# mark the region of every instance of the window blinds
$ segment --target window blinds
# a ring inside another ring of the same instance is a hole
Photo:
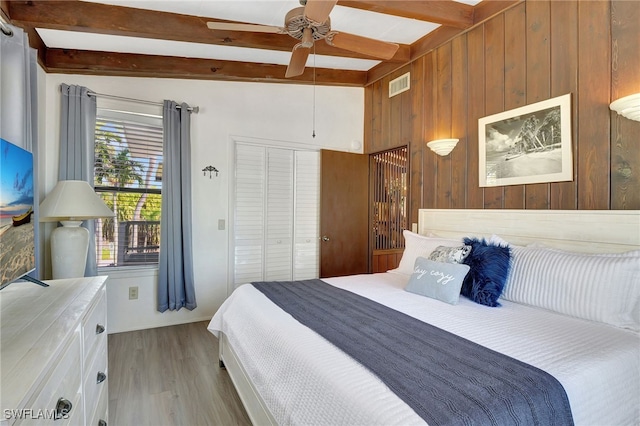
[[[95,190],[116,215],[114,219],[100,219],[100,226],[96,228],[97,261],[99,266],[124,266],[157,263],[159,251],[163,150],[163,132],[161,118],[109,111],[99,112],[96,122],[95,137]]]

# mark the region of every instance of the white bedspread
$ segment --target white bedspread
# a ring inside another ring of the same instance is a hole
[[[634,332],[505,301],[501,308],[491,308],[476,304],[462,297],[458,305],[452,305],[403,291],[407,277],[390,273],[324,279],[330,284],[349,290],[544,370],[556,377],[563,385],[570,401],[576,425],[640,425],[640,336]],[[360,424],[399,425],[424,424],[423,420],[370,372],[318,335],[296,321],[251,285],[242,285],[228,298],[210,322],[208,329],[218,337],[220,330],[226,335],[256,388],[279,424]]]

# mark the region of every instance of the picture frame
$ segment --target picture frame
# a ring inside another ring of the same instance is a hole
[[[487,187],[569,181],[573,181],[572,135],[571,122],[571,93],[485,117],[479,119],[479,187]]]

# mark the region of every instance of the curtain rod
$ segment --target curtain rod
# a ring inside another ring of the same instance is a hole
[[[158,102],[150,101],[112,95],[105,94],[89,91],[88,94],[89,96],[104,97],[104,98],[120,100],[139,103],[163,107],[164,103]],[[188,107],[188,112],[198,113],[200,107],[196,106],[194,107]],[[181,109],[181,105],[176,105],[176,108]]]
[[[3,19],[0,19],[0,31],[4,34],[9,37],[12,37],[14,33],[13,32],[13,31]]]

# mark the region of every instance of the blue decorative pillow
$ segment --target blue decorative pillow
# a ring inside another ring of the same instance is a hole
[[[492,307],[500,306],[498,300],[502,292],[509,273],[511,261],[511,250],[508,246],[502,245],[496,245],[488,242],[484,239],[472,238],[463,238],[464,244],[472,247],[471,253],[463,262],[471,268],[465,279],[461,289],[461,294],[469,298],[474,302]]]
[[[405,289],[407,291],[455,305],[458,301],[463,280],[469,270],[469,266],[462,264],[437,262],[422,257],[418,257],[415,262],[414,270]]]

